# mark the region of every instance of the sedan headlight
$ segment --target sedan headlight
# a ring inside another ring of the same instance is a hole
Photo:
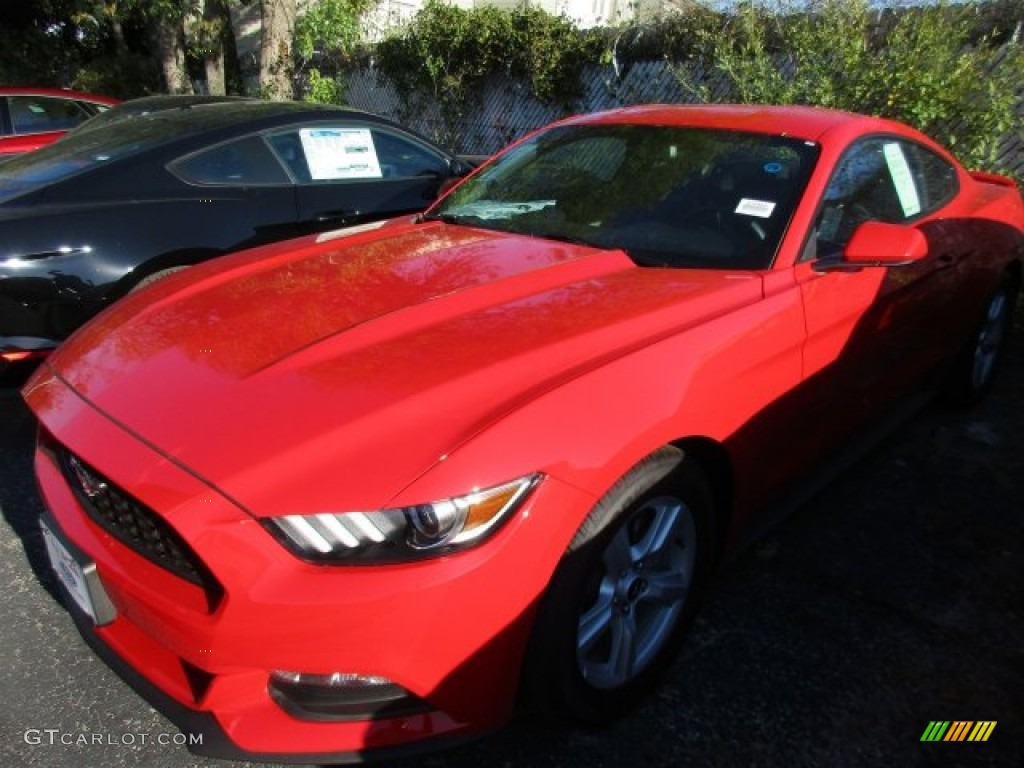
[[[270,532],[298,557],[311,561],[329,563],[393,563],[438,556],[470,547],[484,540],[517,510],[531,490],[541,479],[542,475],[534,474],[491,488],[474,491],[463,496],[414,506],[367,512],[324,513],[307,515],[291,515],[265,519],[264,524]]]

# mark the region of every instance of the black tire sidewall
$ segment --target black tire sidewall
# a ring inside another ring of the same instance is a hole
[[[984,399],[990,390],[997,375],[1007,348],[1019,291],[1019,286],[1010,273],[1004,273],[995,289],[988,295],[982,312],[965,346],[956,360],[945,390],[946,400],[953,405],[962,406],[972,405]],[[977,347],[987,322],[987,314],[994,300],[1001,295],[1005,296],[1007,300],[1004,322],[1004,335],[993,366],[987,379],[979,386],[974,383],[975,358]]]
[[[563,557],[539,606],[524,671],[528,703],[548,720],[595,725],[610,721],[636,706],[657,684],[674,657],[689,623],[710,566],[712,494],[703,474],[675,448],[658,450],[634,467],[603,496],[584,521]],[[595,688],[584,679],[578,665],[576,648],[579,618],[590,595],[593,579],[609,541],[630,516],[629,512],[644,501],[667,493],[682,498],[691,509],[697,533],[697,549],[693,580],[687,599],[667,642],[648,666],[627,685],[609,690]]]

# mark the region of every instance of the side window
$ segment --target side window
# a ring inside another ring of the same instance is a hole
[[[96,102],[77,101],[78,106],[91,116],[97,114],[107,111],[111,108],[109,105]]]
[[[383,178],[404,178],[426,176],[442,177],[448,174],[448,163],[444,158],[415,141],[399,135],[375,128],[371,132],[377,151]]]
[[[342,126],[312,126],[268,135],[268,142],[297,181],[313,183],[431,176],[440,177],[448,173],[448,165],[445,158],[414,140],[386,130],[355,125]]]
[[[281,156],[298,181],[331,182],[382,178],[383,172],[376,145],[370,130],[366,127],[318,125],[272,135],[268,141]]]
[[[874,220],[893,223],[899,223],[916,217],[924,211],[923,203],[911,165],[912,155],[906,150],[914,148],[892,138],[872,138],[861,142],[846,152],[836,168],[826,190],[821,210],[816,223],[817,256],[833,255],[846,244],[858,226],[865,221]]]
[[[172,164],[171,170],[188,182],[199,184],[237,185],[255,185],[288,184],[291,180],[264,141],[259,136],[251,136],[240,140],[221,145],[179,160]]]
[[[27,134],[61,130],[69,130],[85,120],[91,115],[73,100],[57,98],[22,96],[9,96],[8,100],[9,110],[14,134]]]
[[[922,201],[923,211],[930,213],[943,206],[955,196],[959,188],[958,176],[954,167],[944,159],[925,147],[915,144],[907,144],[905,147],[910,166]]]
[[[268,141],[275,152],[292,174],[295,179],[300,182],[308,182],[312,179],[298,131],[290,131],[268,136]]]

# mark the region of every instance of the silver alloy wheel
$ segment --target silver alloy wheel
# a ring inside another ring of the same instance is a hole
[[[1009,300],[1004,290],[1000,291],[990,300],[983,323],[976,340],[972,372],[972,385],[977,391],[987,386],[991,378],[1002,347],[1006,331]]]
[[[603,570],[594,600],[578,619],[577,659],[582,675],[591,686],[602,689],[614,689],[629,683],[656,657],[670,639],[682,613],[693,582],[697,550],[697,529],[692,511],[682,499],[672,496],[661,496],[644,501],[621,523],[602,554]]]

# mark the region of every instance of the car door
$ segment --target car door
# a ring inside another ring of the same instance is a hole
[[[340,121],[336,123],[311,124],[269,134],[268,141],[281,158],[298,184],[297,195],[300,222],[313,229],[325,229],[353,224],[421,210],[436,198],[441,184],[450,174],[449,160],[443,154],[412,136],[388,127],[368,122]]]
[[[300,225],[296,196],[296,184],[262,135],[254,134],[224,142],[174,161],[168,167],[173,174],[191,186],[191,228],[204,233],[203,237],[213,246],[221,249],[247,247],[304,234],[308,229]]]
[[[944,351],[944,335],[948,330],[948,314],[942,310],[954,296],[951,270],[957,259],[944,235],[944,223],[932,215],[943,200],[923,188],[915,144],[884,135],[862,139],[845,152],[831,176],[803,259],[794,270],[803,297],[807,330],[804,354],[804,372],[810,388],[821,390],[815,401],[820,411],[811,419],[823,448],[829,448],[857,423],[882,412],[896,399],[913,392]],[[853,268],[843,266],[841,253],[860,224],[870,220],[918,226],[930,244],[928,258],[905,266]]]

